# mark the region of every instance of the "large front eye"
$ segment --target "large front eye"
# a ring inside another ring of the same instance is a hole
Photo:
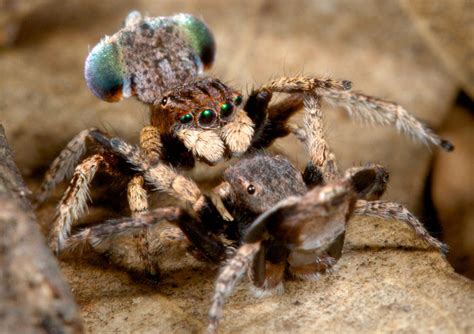
[[[217,115],[216,114],[213,110],[209,109],[205,109],[199,114],[198,121],[199,125],[203,127],[207,127],[211,126],[214,122],[216,118]]]
[[[191,122],[193,119],[193,115],[190,113],[189,113],[182,115],[179,119],[179,121],[183,124],[185,124]]]
[[[221,106],[221,110],[220,112],[221,118],[226,118],[233,114],[234,109],[234,105],[231,103],[227,102]]]

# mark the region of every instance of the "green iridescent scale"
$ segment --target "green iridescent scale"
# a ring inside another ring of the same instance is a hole
[[[85,67],[85,77],[87,84],[96,97],[109,102],[120,100],[126,76],[125,69],[119,48],[116,43],[103,40],[93,48],[86,60]]]
[[[179,14],[172,17],[173,20],[178,23],[178,25],[182,30],[193,48],[197,52],[205,66],[209,67],[212,63],[214,59],[216,47],[214,38],[212,33],[206,25],[205,23],[193,16],[188,14]]]

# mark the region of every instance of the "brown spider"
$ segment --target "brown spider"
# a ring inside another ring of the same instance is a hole
[[[86,62],[85,78],[93,93],[104,100],[113,101],[133,95],[150,106],[150,125],[143,128],[140,135],[140,149],[136,150],[116,138],[111,140],[108,135],[96,129],[84,130],[72,140],[53,163],[47,173],[37,202],[44,201],[52,188],[69,175],[73,174],[71,182],[60,202],[50,235],[50,246],[58,254],[65,248],[92,238],[92,230],[88,229],[70,239],[72,225],[84,213],[88,196],[88,187],[99,168],[128,182],[128,200],[133,219],[104,225],[105,234],[127,230],[128,223],[135,232],[134,222],[153,215],[153,221],[165,219],[175,222],[195,247],[209,259],[216,262],[225,258],[225,247],[217,236],[223,231],[237,241],[241,237],[234,224],[225,222],[226,213],[221,204],[215,205],[209,196],[203,194],[193,181],[179,174],[173,167],[184,169],[193,167],[196,159],[212,165],[225,159],[268,147],[276,139],[292,133],[307,143],[312,157],[304,172],[306,181],[316,184],[332,181],[338,173],[334,157],[323,143],[322,136],[308,136],[300,127],[288,123],[288,119],[302,107],[306,95],[325,99],[338,105],[345,106],[350,115],[375,123],[396,126],[399,130],[427,143],[432,143],[450,151],[453,145],[438,136],[396,104],[350,91],[351,82],[303,77],[278,79],[253,91],[243,104],[243,95],[216,79],[201,76],[202,70],[212,64],[215,48],[213,36],[205,24],[191,15],[181,14],[172,17],[142,18],[138,12],[132,12],[126,19],[124,28],[112,36],[104,39],[92,50]],[[151,190],[164,191],[176,198],[185,208],[148,212],[147,192]],[[147,228],[139,237],[141,255],[151,273],[159,272],[151,263],[147,249]],[[99,146],[98,152],[80,161],[85,153],[89,141]],[[291,95],[278,103],[270,105],[273,93],[286,93]],[[389,215],[383,206],[378,212],[379,216]],[[225,186],[215,190],[222,194],[225,190]],[[124,159],[134,167],[123,165]],[[147,224],[137,224],[142,228]]]
[[[233,291],[239,280],[247,271],[257,296],[262,296],[274,291],[282,294],[284,275],[301,280],[317,280],[321,274],[331,272],[333,267],[341,256],[347,223],[355,216],[369,216],[402,221],[412,228],[418,236],[430,246],[445,254],[448,247],[430,235],[416,217],[400,204],[379,200],[386,188],[388,181],[388,173],[383,167],[376,165],[349,168],[341,177],[333,155],[322,134],[322,115],[317,96],[306,96],[304,125],[301,134],[308,147],[310,155],[310,165],[317,160],[317,167],[323,176],[315,179],[306,173],[301,174],[286,160],[279,157],[261,157],[241,160],[227,170],[224,174],[231,184],[227,198],[231,197],[235,210],[231,213],[238,215],[251,209],[253,213],[262,213],[250,224],[242,227],[241,238],[241,245],[233,256],[222,269],[216,281],[215,292],[209,312],[209,320],[208,333],[216,333],[222,313],[225,300]]]

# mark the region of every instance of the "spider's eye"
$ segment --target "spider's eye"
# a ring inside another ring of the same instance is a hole
[[[168,100],[167,96],[166,98],[165,96],[161,101],[161,105],[164,106],[167,104]]]
[[[254,194],[256,190],[254,186],[251,184],[247,187],[247,192],[251,195],[253,195]]]
[[[191,122],[193,119],[193,115],[190,113],[189,113],[182,115],[179,119],[179,121],[183,124],[185,124]]]
[[[234,109],[234,107],[232,103],[227,102],[221,106],[221,113],[220,111],[221,117],[227,117],[231,115]]]
[[[242,97],[243,96],[239,95],[235,97],[234,99],[234,103],[237,107],[238,106],[242,103]]]
[[[198,121],[199,125],[203,126],[204,127],[208,127],[213,124],[213,123],[216,118],[216,114],[213,110],[209,109],[204,109],[199,115]]]

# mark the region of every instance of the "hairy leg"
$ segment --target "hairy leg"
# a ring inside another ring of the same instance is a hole
[[[387,220],[397,220],[402,222],[409,226],[415,233],[429,245],[439,251],[443,254],[447,254],[448,248],[446,245],[430,235],[421,222],[407,209],[400,204],[382,201],[372,201],[370,202],[362,200],[358,200],[356,204],[353,214],[360,216],[367,216],[381,218]]]
[[[399,104],[363,94],[350,91],[336,90],[329,88],[318,88],[317,93],[331,103],[335,105],[344,107],[348,112],[351,117],[373,124],[388,125],[394,126],[400,131],[426,144],[433,144],[442,148],[447,151],[451,151],[455,148],[450,142],[440,137],[425,125],[413,116]]]
[[[47,171],[39,192],[36,196],[36,204],[38,205],[45,201],[54,187],[66,178],[69,178],[80,160],[86,152],[87,148],[87,141],[93,141],[91,134],[100,131],[94,128],[90,128],[82,131],[71,140],[61,152],[57,158],[53,162]]]
[[[133,236],[147,228],[163,221],[167,221],[179,227],[190,242],[208,259],[213,262],[220,262],[223,258],[223,247],[221,242],[217,239],[209,235],[200,222],[193,218],[183,209],[171,207],[152,210],[137,216],[115,220],[111,220],[95,226],[86,228],[67,239],[65,245],[65,250],[72,251],[76,249],[80,249],[88,245],[97,251],[101,253],[110,248],[113,237],[128,235]],[[145,253],[149,251],[147,247],[138,251]]]
[[[320,255],[314,259],[312,263],[300,265],[293,265],[290,261],[289,273],[295,278],[301,280],[316,280],[320,278],[321,274],[324,274],[330,272],[336,263],[336,259],[328,255]],[[295,255],[292,254],[294,258]]]
[[[271,105],[267,108],[269,100],[268,98],[272,96],[269,92],[263,91],[257,91],[250,96],[248,105],[246,111],[249,114],[259,115],[259,117],[254,117],[255,129],[255,134],[250,147],[257,149],[269,147],[276,139],[287,136],[291,131],[291,130],[288,124],[288,119],[303,107],[303,99],[301,95],[292,95],[275,104]],[[257,103],[253,100],[257,100],[263,97],[266,103],[261,102]]]
[[[237,251],[233,258],[230,259],[221,271],[216,281],[215,290],[208,316],[209,318],[209,324],[207,330],[208,334],[217,332],[218,325],[223,312],[225,300],[231,295],[239,281],[247,271],[260,248],[260,242],[243,244]]]
[[[310,160],[304,172],[304,176],[305,180],[312,180],[313,186],[317,181],[318,172],[322,174],[322,179],[320,184],[333,181],[340,176],[335,156],[325,139],[324,132],[323,119],[320,101],[320,98],[314,94],[307,94],[305,97],[305,113],[303,122],[303,129],[306,135],[305,142],[310,158]]]
[[[395,126],[400,131],[424,143],[437,145],[447,151],[451,151],[455,148],[450,142],[440,137],[425,125],[410,114],[403,107],[396,103],[359,93],[350,90],[352,85],[350,81],[340,81],[329,79],[321,79],[309,77],[295,77],[293,78],[284,77],[275,80],[266,85],[261,87],[258,91],[262,91],[288,93],[313,93],[324,98],[329,102],[335,105],[344,107],[348,112],[351,117],[365,121],[374,124]]]
[[[259,90],[266,90],[272,92],[289,93],[287,94],[300,93],[305,93],[318,92],[319,89],[326,90],[345,91],[351,89],[352,85],[350,81],[344,80],[341,81],[328,78],[302,77],[282,77],[272,81],[268,84],[261,87]]]
[[[273,263],[269,261],[265,261],[265,278],[261,286],[253,286],[252,291],[255,296],[259,298],[269,296],[276,294],[281,295],[284,291],[284,287],[283,282],[285,271],[286,266],[286,262],[277,263]]]
[[[87,158],[80,164],[76,167],[71,181],[60,202],[57,209],[57,213],[50,233],[49,244],[52,250],[57,254],[62,250],[65,241],[69,236],[73,223],[83,214],[87,207],[87,201],[89,198],[89,186],[97,171],[102,164],[107,164],[105,157],[100,154],[96,154]]]
[[[154,187],[156,191],[161,191],[167,193],[182,203],[189,212],[195,212],[199,217],[203,225],[207,228],[209,232],[220,230],[224,227],[225,221],[209,197],[204,195],[194,181],[179,174],[170,166],[162,162],[152,164],[144,154],[137,148],[125,142],[119,138],[109,138],[101,134],[96,134],[95,139],[99,142],[113,152],[124,158],[130,164],[143,176],[145,181]]]
[[[147,192],[144,188],[144,181],[143,177],[139,175],[135,175],[130,181],[128,185],[127,194],[128,201],[132,217],[137,217],[148,210]],[[141,260],[145,267],[146,272],[150,275],[155,276],[159,276],[159,269],[153,263],[150,252],[149,241],[149,231],[148,226],[145,226],[134,235],[137,251]]]
[[[68,238],[65,243],[64,248],[64,252],[71,252],[83,249],[84,247],[89,246],[97,252],[102,253],[110,248],[113,238],[120,236],[124,236],[128,235],[132,236],[144,229],[166,220],[172,221],[178,219],[180,215],[179,209],[175,208],[161,208],[147,214],[140,215],[133,217],[106,221],[102,224],[97,225],[85,228]]]

